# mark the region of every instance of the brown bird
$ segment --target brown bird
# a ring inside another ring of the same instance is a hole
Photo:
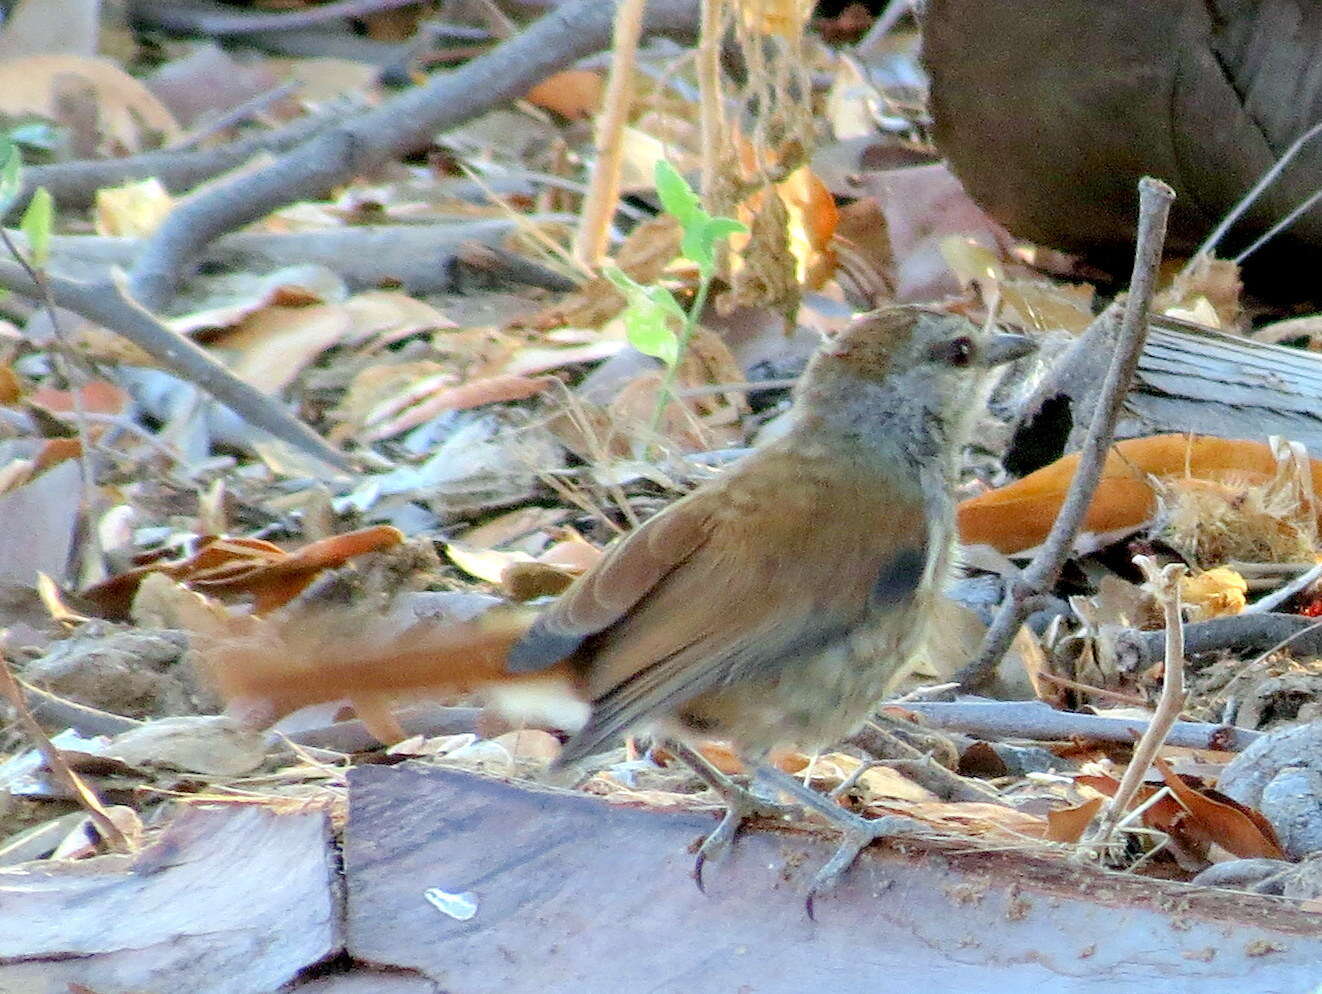
[[[893,819],[868,822],[803,787],[762,760],[778,744],[814,749],[836,742],[859,727],[923,644],[947,568],[954,536],[952,491],[961,451],[984,400],[978,388],[988,369],[1031,352],[1029,339],[985,332],[961,316],[917,307],[899,307],[866,314],[821,348],[801,380],[789,430],[645,523],[618,543],[548,609],[534,617],[525,608],[493,613],[412,647],[384,673],[369,673],[344,646],[319,649],[317,677],[279,684],[262,678],[263,668],[225,664],[220,677],[231,694],[291,702],[309,694],[377,693],[388,687],[476,687],[522,683],[568,684],[591,707],[587,723],[566,745],[558,764],[573,763],[642,725],[678,742],[677,751],[728,802],[728,815],[702,846],[698,863],[727,847],[744,817],[768,806],[729,782],[682,742],[696,737],[728,739],[765,780],[826,816],[845,832],[845,841],[814,882],[813,893],[829,886],[867,843],[893,829]]]

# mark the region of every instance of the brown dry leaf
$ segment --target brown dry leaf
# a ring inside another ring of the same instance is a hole
[[[389,419],[382,420],[383,413],[396,405],[400,398],[392,398],[368,414],[361,439],[366,442],[377,441],[394,436],[426,422],[443,412],[453,410],[466,410],[489,404],[507,402],[529,398],[547,390],[554,383],[551,378],[504,374],[473,379],[455,386],[440,386],[429,391],[429,395],[418,399],[409,407]],[[415,395],[412,390],[408,393],[411,400]]]
[[[1209,840],[1199,824],[1189,817],[1189,812],[1175,797],[1168,793],[1153,803],[1147,804],[1160,788],[1152,783],[1144,783],[1136,793],[1133,802],[1134,807],[1146,804],[1141,819],[1145,826],[1168,835],[1188,854],[1198,859],[1205,859],[1209,848]],[[1107,797],[1114,797],[1120,782],[1108,774],[1085,774],[1075,776],[1076,784],[1091,787]]]
[[[468,548],[498,548],[560,524],[570,515],[567,509],[532,506],[515,509],[496,516],[459,534],[459,539]]]
[[[1171,791],[1196,822],[1202,827],[1210,841],[1240,858],[1262,858],[1282,860],[1286,857],[1270,824],[1261,814],[1210,789],[1197,789],[1173,771],[1164,759],[1156,756],[1154,763]]]
[[[299,264],[263,273],[239,272],[196,279],[201,295],[190,299],[188,312],[166,319],[163,323],[178,333],[185,334],[236,327],[246,318],[270,307],[289,307],[343,300],[344,284],[337,274],[318,264]]]
[[[338,303],[299,307],[272,306],[249,316],[235,329],[216,339],[217,347],[236,351],[239,357],[230,369],[236,375],[267,394],[278,394],[294,380],[302,370],[324,352],[346,340],[353,332],[354,327],[351,313]]]
[[[323,106],[346,97],[356,100],[377,98],[381,93],[380,68],[367,62],[328,57],[283,59],[269,57],[265,60],[270,69],[284,80],[298,83],[297,97],[304,104],[310,106]]]
[[[620,269],[640,284],[648,285],[656,282],[679,253],[683,233],[678,221],[669,215],[661,215],[638,225],[616,253],[615,260]],[[581,328],[597,328],[618,314],[625,306],[625,298],[607,278],[598,276],[589,280],[576,291],[550,307],[520,322],[530,328],[543,331],[566,326]],[[648,160],[647,170],[649,178],[656,159]]]
[[[1005,319],[1025,330],[1042,331],[1061,329],[1077,334],[1083,332],[1093,321],[1092,305],[1095,292],[1092,286],[1085,284],[1063,284],[1022,279],[1006,279],[1000,286]]]
[[[81,406],[82,410],[95,413],[119,415],[124,413],[132,402],[129,394],[120,387],[105,380],[95,379],[87,382],[77,391],[77,401],[72,391],[43,386],[29,393],[25,399],[27,403],[55,413],[72,413]]]
[[[1050,702],[1057,700],[1060,695],[1060,687],[1042,679],[1042,673],[1050,671],[1046,655],[1037,637],[1027,625],[1022,625],[1013,640],[1012,647],[1016,653],[1037,699]]]
[[[0,62],[0,111],[11,117],[34,115],[60,121],[62,101],[78,88],[85,88],[94,103],[97,130],[104,151],[112,154],[136,152],[178,139],[182,133],[170,112],[145,86],[107,59],[65,55],[35,55]]]
[[[998,804],[981,802],[943,802],[937,801],[897,806],[895,810],[943,829],[965,835],[993,835],[1017,838],[1046,839],[1048,831],[1047,819]]]
[[[721,772],[727,775],[737,775],[745,772],[745,767],[739,756],[727,742],[709,740],[693,744],[693,748]],[[670,766],[680,763],[678,759],[662,745],[656,745],[651,751],[652,756],[662,765]]]
[[[680,451],[698,451],[743,444],[744,434],[741,419],[748,409],[746,394],[737,389],[726,392],[675,398],[667,406],[657,431]],[[635,378],[622,388],[608,406],[602,419],[600,437],[606,439],[606,454],[622,457],[632,454],[634,438],[651,441],[651,426],[663,377],[661,372],[649,372]],[[676,373],[676,390],[744,383],[744,377],[729,348],[719,336],[699,327],[692,337]]]
[[[553,111],[570,120],[579,120],[589,117],[599,109],[605,85],[599,72],[583,69],[573,69],[554,74],[533,87],[524,98],[537,106]]]
[[[354,342],[365,352],[373,352],[415,334],[442,329],[457,328],[456,323],[430,304],[399,291],[380,290],[357,293],[342,304],[343,308],[350,314],[354,330]]]
[[[874,766],[860,775],[857,783],[859,792],[865,805],[895,801],[918,803],[935,802],[938,796],[889,766]],[[848,754],[835,752],[824,754],[813,759],[802,754],[789,755],[779,764],[786,772],[800,776],[807,770],[811,770],[811,780],[832,787],[841,784],[862,766],[862,761]]]
[[[1050,841],[1074,844],[1079,841],[1104,802],[1102,797],[1093,797],[1073,806],[1052,809],[1047,812],[1048,827],[1046,837]]]
[[[561,753],[562,747],[558,738],[546,731],[537,729],[522,729],[504,733],[490,741],[505,748],[515,760],[528,760],[542,762],[551,762]]]
[[[430,359],[411,362],[373,364],[361,369],[353,378],[344,392],[337,407],[332,410],[330,416],[337,422],[329,434],[331,442],[340,443],[356,437],[373,413],[403,392],[415,388],[418,383],[425,381],[435,381],[448,375],[447,366]]]
[[[148,575],[157,572],[200,591],[219,596],[250,595],[254,597],[256,613],[268,612],[295,597],[322,571],[343,565],[350,558],[401,544],[403,535],[389,526],[378,526],[315,541],[290,554],[270,542],[246,538],[212,538],[203,542],[194,555],[183,560],[151,562],[111,578],[82,592],[109,616],[125,616],[139,586]]]
[[[1156,512],[1156,495],[1148,477],[1263,483],[1277,478],[1278,464],[1268,444],[1195,435],[1168,434],[1117,442],[1106,460],[1103,476],[1084,522],[1084,530],[1098,534],[1137,529]],[[1006,554],[1017,553],[1037,546],[1047,536],[1077,467],[1078,455],[1073,453],[1013,483],[960,502],[958,516],[961,539],[965,544],[987,544]],[[1322,461],[1310,461],[1314,494],[1322,480]]]
[[[10,363],[6,361],[0,361],[0,405],[11,405],[17,403],[23,395],[23,382]]]
[[[112,237],[145,237],[155,232],[164,219],[174,207],[174,200],[158,179],[152,178],[115,187],[97,189],[94,216],[96,234]]]

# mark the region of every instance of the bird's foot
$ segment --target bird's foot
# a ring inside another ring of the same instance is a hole
[[[719,770],[697,751],[676,740],[666,742],[666,748],[680,759],[722,799],[726,807],[725,814],[716,828],[704,840],[698,849],[692,873],[694,880],[700,891],[704,890],[703,870],[707,862],[720,859],[730,848],[743,824],[750,818],[761,817],[779,819],[797,813],[795,808],[781,805],[757,795],[750,790],[740,786]]]
[[[719,860],[727,853],[743,825],[748,819],[758,817],[778,819],[797,813],[797,809],[765,800],[728,780],[723,789],[713,785],[726,804],[726,811],[720,823],[704,840],[698,850],[693,870],[693,876],[699,890],[704,890],[703,869],[707,862]]]
[[[873,842],[883,839],[913,834],[919,831],[928,830],[928,826],[912,818],[890,815],[875,819],[865,819],[841,809],[840,814],[849,818],[850,822],[834,821],[842,831],[842,838],[836,851],[814,876],[805,898],[805,908],[809,918],[815,920],[815,899],[820,895],[830,892],[856,860],[859,854]]]
[[[930,831],[929,826],[912,818],[890,815],[875,819],[866,819],[840,807],[832,799],[822,796],[793,777],[771,766],[763,765],[757,769],[763,779],[811,810],[816,812],[841,831],[842,839],[835,853],[813,878],[805,899],[805,908],[810,919],[815,919],[814,901],[816,897],[833,889],[858,857],[859,853],[873,842],[881,839]]]

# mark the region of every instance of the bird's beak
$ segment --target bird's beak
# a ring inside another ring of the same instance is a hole
[[[979,364],[990,367],[1010,362],[1031,354],[1037,349],[1036,343],[1027,336],[1007,334],[996,334],[987,339],[979,351]]]

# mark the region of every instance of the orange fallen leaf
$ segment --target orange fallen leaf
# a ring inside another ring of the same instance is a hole
[[[604,88],[604,83],[600,73],[590,70],[568,70],[550,76],[527,92],[526,99],[534,105],[550,110],[572,120],[584,119],[594,113],[599,108]]]
[[[1279,465],[1269,446],[1260,442],[1178,434],[1168,434],[1117,442],[1106,460],[1103,476],[1084,521],[1085,531],[1103,533],[1135,528],[1150,518],[1156,509],[1156,496],[1148,477],[1185,477],[1213,480],[1233,480],[1241,483],[1264,482],[1276,476]],[[1009,555],[1040,545],[1054,521],[1078,466],[1077,452],[1008,485],[961,502],[958,509],[959,531],[964,544],[987,544]],[[1322,480],[1322,461],[1310,460],[1315,495]]]
[[[161,557],[88,588],[83,594],[109,616],[125,616],[144,577],[159,572],[196,590],[217,596],[247,594],[254,597],[254,610],[259,614],[272,610],[296,596],[323,570],[336,567],[353,557],[402,543],[404,535],[390,526],[376,526],[313,542],[292,553],[262,539],[213,537],[205,540],[192,557],[171,561]]]
[[[1197,789],[1173,771],[1164,759],[1157,757],[1153,761],[1171,791],[1183,806],[1204,830],[1211,841],[1240,858],[1264,858],[1282,860],[1286,858],[1272,827],[1261,814],[1214,791]]]
[[[1102,805],[1103,797],[1092,797],[1077,805],[1056,809],[1052,809],[1047,812],[1048,827],[1046,837],[1050,841],[1068,843],[1077,843]]]

